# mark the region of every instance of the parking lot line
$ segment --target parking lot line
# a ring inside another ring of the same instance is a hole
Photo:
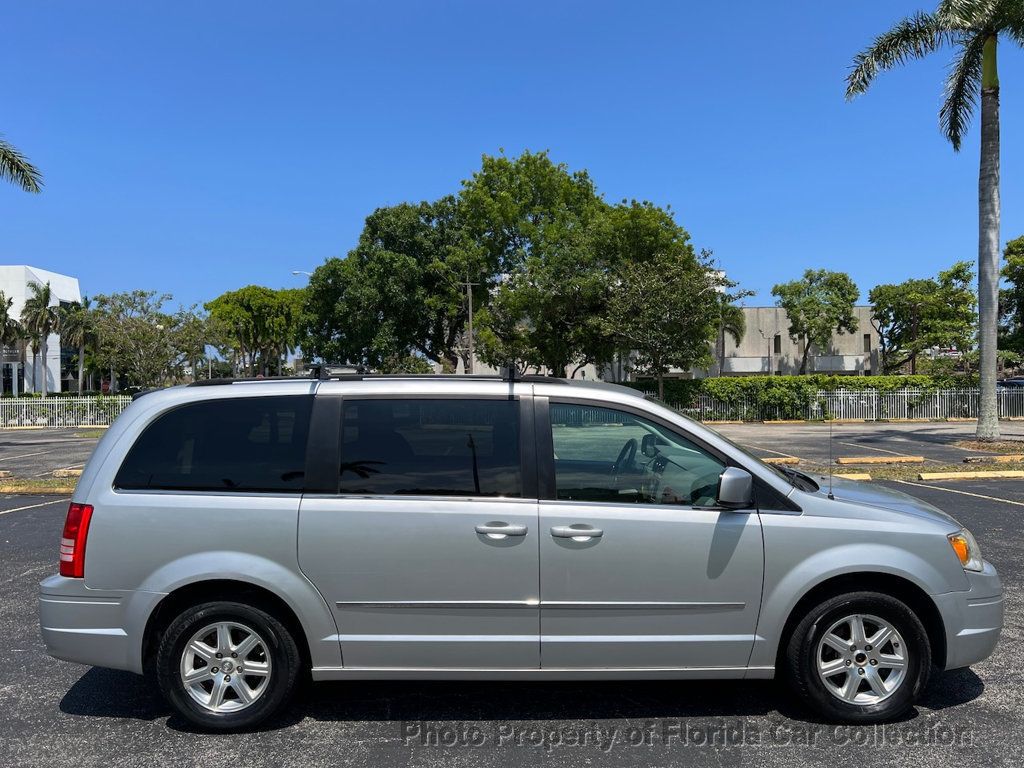
[[[790,454],[767,448],[753,444],[744,442],[745,443],[741,443],[742,447],[749,449],[754,449],[763,451],[787,458],[793,458],[802,460],[800,457]]]
[[[941,486],[902,480],[896,480],[897,483],[923,488],[939,490],[951,493],[957,494],[1019,506],[1024,506],[1024,502],[998,498],[993,496],[965,491]]]
[[[32,453],[12,456],[0,458],[0,461],[6,461],[42,455],[53,451],[43,451]]]
[[[62,502],[66,502],[68,497],[65,496],[60,498],[54,499],[49,501],[36,504],[23,506],[5,510],[0,510],[0,515],[5,515],[14,512],[22,511],[37,508]]]

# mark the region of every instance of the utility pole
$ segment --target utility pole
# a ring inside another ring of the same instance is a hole
[[[470,374],[474,373],[475,364],[474,359],[473,313],[472,287],[479,285],[479,283],[470,282],[468,273],[467,272],[466,281],[460,284],[466,287],[468,311],[468,336],[467,340],[468,360],[468,369],[465,373]]]

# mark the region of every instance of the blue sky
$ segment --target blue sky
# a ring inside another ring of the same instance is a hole
[[[954,153],[936,128],[947,53],[884,75],[869,94],[848,105],[843,98],[843,77],[853,55],[900,16],[930,4],[898,0],[751,2],[664,1],[430,2],[79,2],[71,0],[24,3],[4,1],[3,88],[0,130],[45,172],[46,189],[37,197],[0,185],[0,263],[26,263],[79,276],[86,294],[143,288],[172,293],[180,304],[199,303],[241,285],[301,286],[291,269],[308,269],[353,247],[365,216],[378,206],[448,194],[479,165],[480,154],[548,149],[555,160],[589,170],[607,199],[640,198],[671,206],[698,246],[711,248],[732,277],[759,294],[747,303],[771,303],[770,286],[814,266],[850,271],[865,295],[874,284],[930,274],[977,253],[977,123],[961,153]],[[1003,163],[1003,241],[1024,231],[1024,111],[1024,53],[1005,44],[1001,51]]]

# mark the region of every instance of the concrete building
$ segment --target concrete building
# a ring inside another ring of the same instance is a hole
[[[799,375],[804,352],[803,345],[790,339],[788,315],[780,306],[765,307],[742,307],[745,318],[745,332],[738,345],[728,333],[716,343],[712,352],[716,362],[707,370],[672,369],[666,376],[677,378],[703,378],[715,376]],[[825,349],[812,347],[808,356],[806,373],[836,375],[872,375],[881,372],[878,333],[871,323],[871,306],[858,306],[853,309],[858,325],[856,333],[835,333]],[[591,364],[576,372],[576,378],[628,381],[636,378],[627,359],[620,364],[605,366],[600,372]],[[497,370],[476,359],[474,367],[476,373],[494,374]],[[461,362],[456,373],[464,373]]]
[[[696,377],[717,376],[790,375],[799,373],[804,353],[804,342],[794,342],[788,334],[789,322],[786,312],[780,307],[743,307],[746,324],[746,332],[738,345],[727,333],[718,343],[715,356],[717,361],[709,370],[690,373]],[[871,306],[856,306],[853,311],[858,320],[856,333],[835,333],[826,348],[818,349],[812,345],[808,357],[806,373],[838,375],[868,375],[880,373],[878,333],[871,323]],[[680,371],[678,375],[688,375]]]
[[[3,392],[15,395],[25,391],[40,392],[44,375],[46,375],[48,392],[59,392],[62,388],[62,358],[77,357],[77,350],[63,349],[57,333],[49,335],[46,361],[38,354],[33,367],[33,356],[30,347],[25,353],[17,346],[4,347],[0,353],[3,372]],[[19,319],[26,300],[30,294],[29,284],[50,284],[54,306],[81,301],[79,282],[76,278],[25,265],[0,266],[0,292],[13,302],[8,312],[12,318]]]

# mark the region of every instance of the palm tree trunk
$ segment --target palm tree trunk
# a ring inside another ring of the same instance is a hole
[[[979,322],[979,372],[980,394],[977,433],[978,440],[996,440],[999,436],[999,429],[996,396],[996,382],[1000,217],[1000,195],[999,160],[1000,148],[999,125],[999,88],[996,64],[996,36],[987,39],[984,45],[981,108],[981,151],[979,181],[979,268],[978,276]]]
[[[84,375],[84,365],[85,349],[84,345],[80,345],[78,351],[78,394],[80,397],[83,393]]]
[[[47,375],[48,369],[47,365],[48,361],[48,341],[45,334],[41,336],[40,348],[42,363],[42,370],[41,395],[44,399],[47,395],[48,391],[48,377]]]

